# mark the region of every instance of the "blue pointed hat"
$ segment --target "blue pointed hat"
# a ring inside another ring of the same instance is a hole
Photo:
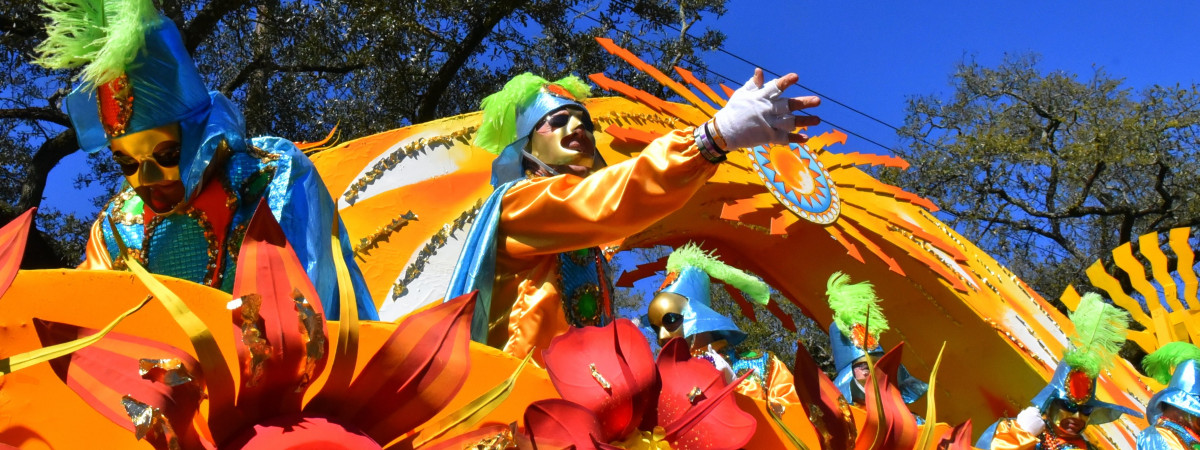
[[[1074,406],[1093,408],[1088,423],[1098,425],[1116,420],[1122,414],[1130,414],[1140,418],[1142,414],[1127,407],[1101,401],[1096,398],[1096,380],[1101,371],[1112,365],[1118,356],[1117,354],[1124,342],[1128,327],[1129,316],[1127,312],[1105,302],[1098,294],[1089,293],[1084,295],[1075,311],[1070,316],[1075,329],[1070,339],[1070,344],[1048,385],[1033,398],[1031,404],[1044,414],[1055,400],[1060,400]]]
[[[865,348],[870,348],[870,355],[877,358],[886,354],[879,342],[879,334],[888,329],[888,323],[879,305],[879,300],[870,281],[851,284],[849,276],[836,271],[827,282],[827,294],[834,319],[830,326],[830,342],[837,374],[833,382],[847,399],[852,398],[853,368],[854,363],[868,354]],[[921,397],[928,390],[928,385],[910,374],[901,364],[897,372],[897,387],[905,403],[912,403]]]
[[[1200,361],[1200,348],[1188,342],[1170,342],[1143,359],[1142,366],[1146,374],[1161,382],[1165,382],[1167,387],[1153,396],[1147,406],[1146,413],[1151,424],[1155,424],[1162,413],[1164,405],[1170,405],[1194,416],[1200,416]]]
[[[667,263],[668,276],[665,287],[659,291],[677,294],[688,300],[682,311],[684,318],[682,326],[684,336],[689,338],[702,333],[711,333],[714,341],[725,339],[731,346],[735,346],[744,340],[746,336],[731,319],[718,313],[711,308],[710,277],[715,278],[743,291],[753,301],[764,304],[769,300],[769,287],[759,279],[745,272],[725,264],[711,254],[700,249],[697,245],[690,243],[675,250],[670,256]]]
[[[65,99],[65,108],[75,130],[80,147],[89,153],[107,147],[110,139],[153,128],[178,122],[181,130],[180,174],[189,200],[198,194],[209,166],[219,145],[223,142],[233,149],[245,148],[243,118],[230,101],[218,92],[209,92],[203,83],[174,23],[154,10],[151,1],[134,1],[118,3],[139,11],[116,10],[111,13],[126,19],[121,27],[84,26],[90,36],[99,33],[105,43],[98,52],[73,56],[62,42],[80,38],[60,30],[78,30],[78,23],[52,24],[48,31],[50,38],[39,49],[43,55],[38,62],[51,68],[72,68],[86,63],[82,80]],[[127,60],[113,59],[107,54],[128,52]],[[107,0],[86,0],[82,3],[104,3],[107,8]]]
[[[1096,378],[1089,378],[1086,382],[1080,372],[1073,370],[1069,364],[1061,362],[1058,366],[1049,384],[1034,397],[1031,404],[1043,413],[1047,411],[1054,400],[1061,400],[1076,406],[1084,406],[1091,407],[1092,411],[1088,421],[1088,425],[1099,425],[1111,422],[1119,418],[1123,414],[1129,414],[1139,418],[1144,417],[1141,413],[1127,407],[1098,400],[1095,396],[1096,384]],[[1080,387],[1071,387],[1073,376]],[[1088,383],[1086,387],[1082,386],[1084,382]]]
[[[587,121],[591,121],[590,115],[580,102],[590,96],[590,87],[578,77],[568,76],[553,83],[530,73],[524,73],[509,81],[502,90],[484,99],[481,105],[483,116],[474,144],[499,156],[493,162],[491,184],[495,187],[507,182],[525,177],[522,163],[524,150],[529,141],[529,137],[538,121],[547,115],[568,107],[575,108],[583,112]]]

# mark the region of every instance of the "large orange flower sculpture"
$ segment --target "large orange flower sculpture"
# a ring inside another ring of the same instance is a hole
[[[197,449],[202,448],[380,448],[403,438],[446,406],[465,381],[468,368],[469,318],[475,301],[470,294],[412,315],[401,322],[385,343],[352,380],[356,358],[356,324],[343,323],[334,357],[330,358],[324,313],[304,270],[268,209],[260,207],[247,229],[230,309],[230,331],[235,335],[238,366],[237,391],[223,355],[209,352],[212,336],[207,327],[189,328],[186,306],[171,303],[154,285],[150,286],[192,336],[199,359],[182,350],[144,338],[112,332],[93,345],[52,361],[56,374],[95,410],[159,448]],[[73,341],[96,330],[47,321],[35,322],[39,336],[45,346]],[[311,383],[322,375],[331,359],[328,378],[315,395],[306,395]],[[209,406],[206,417],[200,411],[205,397]]]

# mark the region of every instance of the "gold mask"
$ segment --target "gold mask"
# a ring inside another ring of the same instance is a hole
[[[147,206],[157,214],[164,215],[174,213],[183,206],[186,193],[182,181],[179,167],[181,151],[180,126],[176,123],[127,134],[110,140],[114,160],[120,167],[127,181]]]
[[[656,331],[660,345],[664,345],[671,339],[677,337],[684,337],[683,322],[683,309],[688,300],[680,295],[668,292],[660,292],[649,302],[647,314],[651,325]]]
[[[538,124],[530,135],[530,152],[535,158],[556,169],[567,166],[578,166],[593,170],[599,168],[594,166],[598,160],[592,125],[583,111],[575,108],[566,108],[547,115]],[[565,170],[560,170],[560,172],[572,172]]]

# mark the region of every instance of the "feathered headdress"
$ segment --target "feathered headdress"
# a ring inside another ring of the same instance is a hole
[[[1069,367],[1065,381],[1065,392],[1067,399],[1077,404],[1083,404],[1093,399],[1095,380],[1101,370],[1111,367],[1124,341],[1128,330],[1129,316],[1127,312],[1105,302],[1098,294],[1088,293],[1083,296],[1077,309],[1070,316],[1076,332],[1070,337],[1070,346],[1063,356],[1063,363]]]
[[[590,96],[591,88],[586,82],[575,76],[568,76],[552,83],[541,77],[530,73],[523,73],[510,80],[502,90],[487,97],[481,103],[483,117],[474,142],[476,146],[498,155],[508,146],[532,130],[518,130],[518,122],[530,122],[525,126],[530,127],[548,111],[542,111],[534,117],[521,121],[524,111],[537,100],[540,94],[546,93],[575,102],[581,102]]]
[[[855,344],[867,349],[874,348],[877,344],[879,335],[890,328],[879,304],[879,300],[870,281],[851,284],[849,276],[841,272],[835,272],[827,282],[827,294],[830,307],[833,311],[833,319],[843,334],[851,337]]]
[[[1130,320],[1128,312],[1107,303],[1098,294],[1090,293],[1084,295],[1078,307],[1070,317],[1076,331],[1070,338],[1071,345],[1064,355],[1063,361],[1074,369],[1083,371],[1094,379],[1100,371],[1111,366],[1126,338]]]
[[[50,20],[47,30],[47,39],[35,48],[39,56],[34,62],[49,69],[70,69],[85,66],[79,76],[85,82],[95,85],[105,84],[121,76],[145,44],[145,32],[161,22],[161,17],[150,0],[46,0],[44,17]]]
[[[679,274],[685,267],[697,267],[712,277],[720,280],[744,292],[749,298],[757,303],[765,305],[769,302],[770,292],[767,284],[753,275],[724,263],[710,252],[703,250],[697,245],[693,243],[689,243],[677,249],[669,256],[666,267],[669,274]]]
[[[1189,360],[1195,360],[1200,361],[1200,348],[1188,342],[1177,341],[1166,344],[1144,358],[1142,362],[1142,368],[1146,374],[1163,384],[1169,383],[1176,368],[1180,363]]]

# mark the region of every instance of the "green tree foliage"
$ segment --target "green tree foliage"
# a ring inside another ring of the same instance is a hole
[[[910,98],[901,135],[905,143],[894,151],[913,164],[908,171],[883,171],[882,178],[933,200],[943,210],[938,216],[989,253],[1007,263],[1013,271],[1047,299],[1055,302],[1068,284],[1087,285],[1084,270],[1099,258],[1111,264],[1111,249],[1142,234],[1200,224],[1200,168],[1197,161],[1200,126],[1200,93],[1195,86],[1154,86],[1136,91],[1098,68],[1088,77],[1039,70],[1037,56],[1009,57],[997,67],[985,67],[971,60],[960,64],[952,77],[953,93],[947,96],[929,95]],[[1125,279],[1126,292],[1133,292]]]
[[[443,0],[384,2],[373,0],[161,0],[158,7],[177,24],[208,86],[229,96],[244,110],[250,135],[275,135],[299,141],[320,139],[336,124],[345,140],[474,110],[481,99],[518,73],[531,70],[548,78],[601,72],[659,94],[664,91],[603,52],[593,37],[608,37],[666,71],[673,64],[688,66],[698,52],[715,49],[724,36],[697,24],[704,18],[724,14],[724,0],[680,1],[613,0],[501,0],[490,2]],[[72,85],[72,73],[47,71],[31,64],[33,47],[44,38],[44,20],[38,16],[39,1],[0,0],[0,151],[0,224],[41,203],[49,171],[78,148],[60,104]],[[76,265],[92,212],[78,217],[42,210],[37,223],[44,232],[35,235],[26,267]],[[88,157],[92,170],[75,181],[77,190],[92,186],[97,210],[121,181],[107,151]]]

